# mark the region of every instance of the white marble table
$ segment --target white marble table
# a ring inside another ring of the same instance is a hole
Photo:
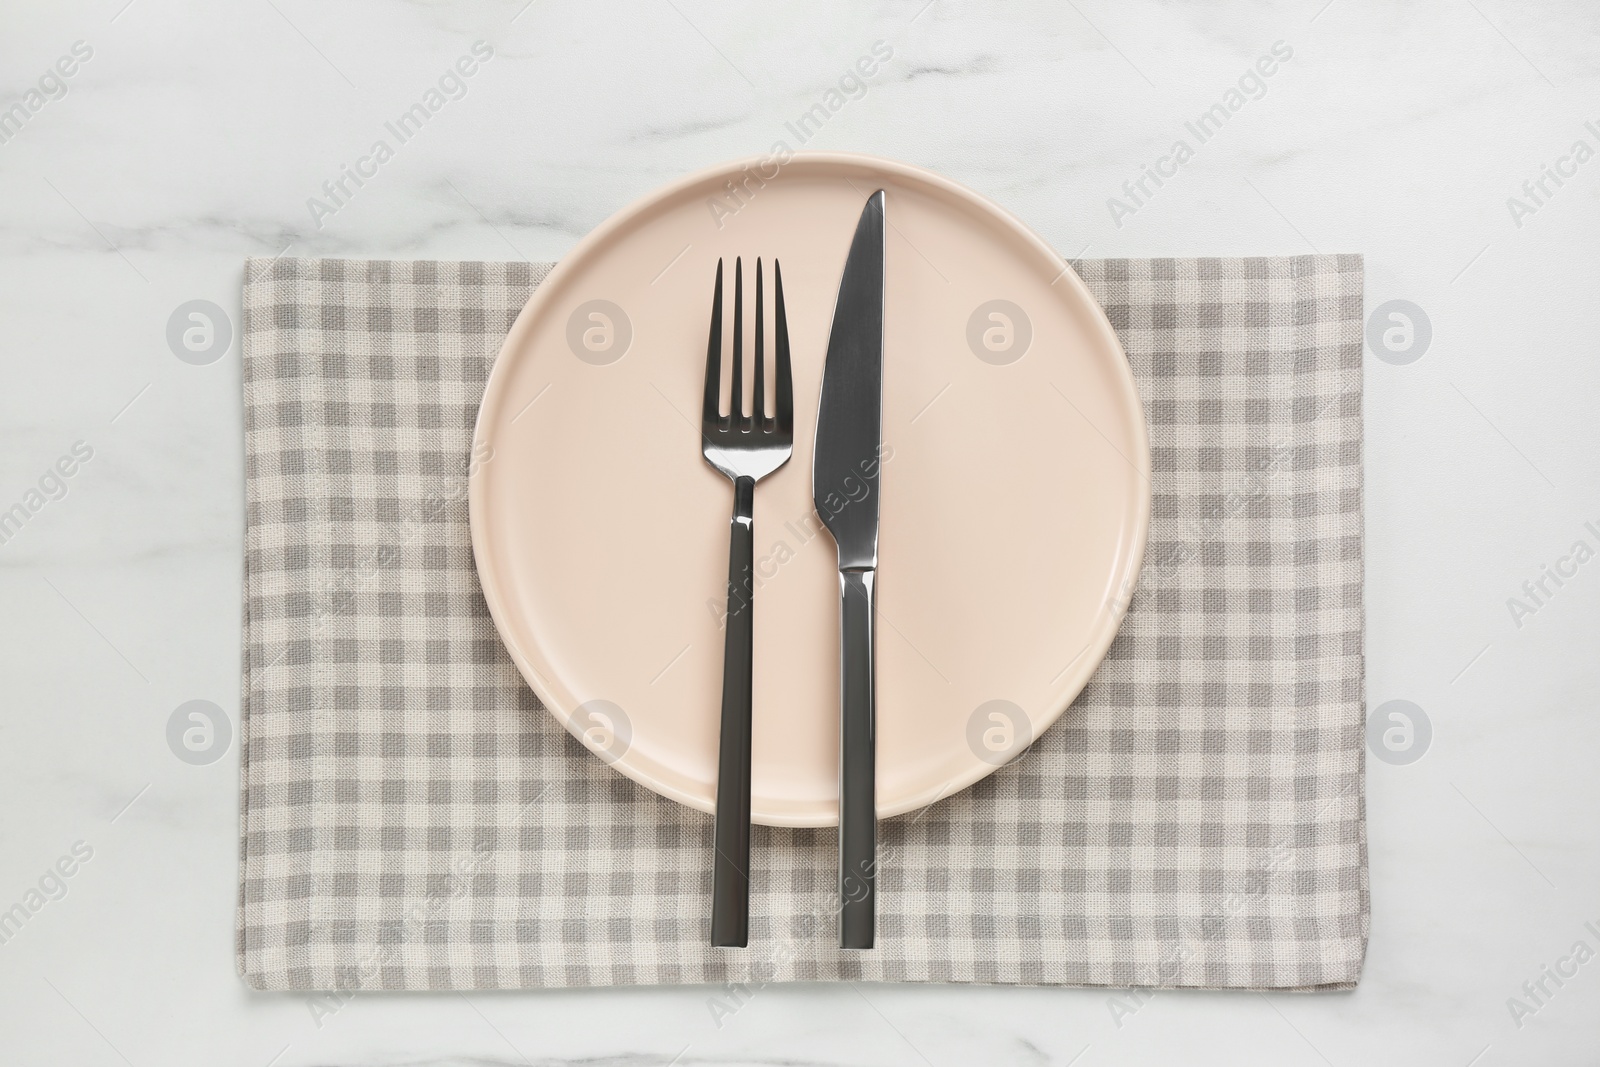
[[[610,10],[563,0],[413,4],[150,0],[16,1],[0,13],[0,117],[0,510],[23,503],[27,519],[0,546],[0,912],[22,903],[29,918],[0,944],[0,1061],[9,1064],[851,1064],[1581,1064],[1600,1056],[1600,962],[1570,955],[1578,940],[1600,951],[1599,565],[1572,546],[1600,547],[1595,425],[1600,357],[1600,9],[1586,2],[1311,0],[1246,5],[929,3],[716,5],[698,0],[638,0]],[[1427,350],[1367,356],[1368,703],[1411,700],[1433,726],[1423,759],[1369,766],[1373,933],[1361,988],[1346,995],[1159,993],[1144,1003],[1106,991],[824,985],[767,989],[718,1028],[704,988],[358,998],[320,1021],[300,996],[251,994],[233,974],[238,748],[204,766],[176,759],[165,732],[174,708],[200,698],[237,717],[242,481],[238,348],[202,365],[175,358],[166,323],[182,303],[209,299],[237,323],[242,257],[266,254],[556,259],[596,222],[651,187],[706,163],[768,151],[879,40],[893,58],[810,135],[807,147],[873,151],[937,169],[1008,206],[1070,257],[1364,251],[1370,308],[1407,300],[1432,324]],[[493,51],[423,128],[379,163],[370,145],[480,40]],[[1217,102],[1238,104],[1203,140],[1188,127]],[[1271,76],[1239,80],[1278,46]]]

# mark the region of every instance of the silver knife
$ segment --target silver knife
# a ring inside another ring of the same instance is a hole
[[[876,856],[874,622],[878,532],[884,318],[884,192],[880,189],[869,198],[857,224],[842,276],[829,338],[819,404],[813,466],[813,505],[837,543],[841,594],[841,733],[839,846],[840,946],[847,949],[871,949],[874,943]]]

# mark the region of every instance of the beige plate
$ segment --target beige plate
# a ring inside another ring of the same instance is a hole
[[[497,628],[524,676],[557,719],[621,772],[661,794],[708,813],[714,802],[731,484],[703,461],[696,422],[717,257],[752,259],[781,260],[792,343],[796,423],[793,459],[757,487],[752,817],[762,824],[813,827],[837,822],[838,590],[834,544],[814,516],[809,478],[820,373],[843,261],[866,196],[887,189],[887,303],[877,663],[879,815],[890,816],[929,804],[986,776],[1060,716],[1101,661],[1135,582],[1147,532],[1149,451],[1142,411],[1122,349],[1099,306],[1060,257],[1012,216],[968,190],[924,170],[861,155],[802,154],[785,163],[736,163],[688,177],[624,209],[583,240],[551,274],[518,317],[494,366],[480,412],[469,508],[477,567]]]

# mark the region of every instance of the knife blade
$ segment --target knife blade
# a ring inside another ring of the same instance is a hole
[[[827,349],[819,403],[813,462],[813,505],[837,544],[841,595],[840,804],[839,842],[840,946],[849,949],[871,949],[874,943],[876,862],[874,616],[878,534],[884,320],[884,190],[870,196],[858,220],[841,279]]]

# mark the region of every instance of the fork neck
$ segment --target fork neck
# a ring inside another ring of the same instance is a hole
[[[734,478],[734,507],[732,521],[750,529],[753,525],[753,507],[755,479],[747,475],[741,475]]]

